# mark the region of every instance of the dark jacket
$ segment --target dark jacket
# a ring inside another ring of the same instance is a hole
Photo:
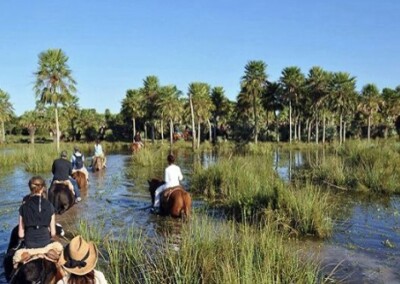
[[[68,177],[72,175],[72,163],[68,160],[63,158],[59,158],[54,161],[52,166],[53,180],[58,180],[62,181],[67,180],[70,178]]]

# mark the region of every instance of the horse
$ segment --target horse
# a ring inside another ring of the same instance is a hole
[[[136,153],[142,148],[142,144],[138,142],[133,142],[131,146],[132,153]]]
[[[95,157],[97,156],[93,157],[92,167],[92,171],[94,172],[99,171],[104,168],[104,161],[102,157],[99,156]]]
[[[60,278],[55,263],[48,260],[39,258],[23,264],[16,269],[14,269],[13,264],[13,257],[16,251],[16,247],[18,246],[18,225],[13,228],[11,232],[10,239],[7,251],[3,261],[3,265],[6,279],[9,283],[56,283]],[[60,224],[56,224],[56,236],[64,236],[65,232]]]
[[[173,135],[173,141],[175,142],[181,139],[182,138],[182,134],[178,132],[174,132]]]
[[[161,193],[160,204],[160,215],[169,215],[173,217],[190,217],[192,202],[190,194],[181,186],[171,188],[167,189]],[[152,200],[152,204],[154,204],[155,196],[155,192],[157,188],[165,183],[165,182],[158,179],[152,179],[148,181],[149,186],[149,190]]]
[[[88,184],[87,181],[85,174],[81,171],[79,170],[77,170],[72,173],[72,179],[73,177],[76,181],[78,185],[79,189],[87,189]]]
[[[74,205],[75,201],[75,197],[74,192],[70,189],[68,185],[61,183],[54,183],[54,181],[48,191],[48,198],[49,200],[53,205],[56,213],[61,215],[62,214]]]

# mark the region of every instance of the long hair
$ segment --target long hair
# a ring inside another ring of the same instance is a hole
[[[40,190],[44,189],[46,186],[44,179],[40,176],[33,176],[29,181],[28,185],[32,194],[36,194],[40,192]]]
[[[80,275],[70,274],[69,281],[68,279],[68,284],[95,284],[94,270],[91,271],[84,275]]]

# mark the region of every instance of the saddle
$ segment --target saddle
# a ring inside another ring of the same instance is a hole
[[[62,184],[68,186],[68,187],[72,192],[75,196],[74,189],[72,182],[69,180],[64,180],[62,181],[58,180],[54,180],[53,183],[58,184]]]
[[[168,201],[170,197],[170,195],[175,191],[180,189],[183,190],[185,189],[180,185],[177,186],[168,188],[163,192],[163,196],[166,201]]]
[[[16,251],[13,257],[13,265],[15,269],[20,265],[18,264],[23,264],[27,263],[36,259],[43,258],[55,263],[57,263],[61,254],[63,247],[61,243],[57,242],[53,242],[42,248],[26,249],[20,249]]]

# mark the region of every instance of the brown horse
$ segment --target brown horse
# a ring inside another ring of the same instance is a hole
[[[137,153],[142,147],[141,143],[137,142],[133,142],[131,146],[132,153]]]
[[[97,156],[93,157],[92,167],[92,171],[94,172],[99,171],[104,168],[104,161],[102,157],[95,157]]]
[[[78,185],[79,189],[84,190],[85,188],[86,190],[88,185],[87,180],[85,175],[82,171],[76,170],[76,171],[72,173],[72,179],[73,177],[76,181]]]
[[[74,194],[68,186],[68,185],[60,183],[54,183],[54,181],[48,191],[48,199],[53,205],[56,213],[61,215],[63,213],[73,206],[75,202],[75,198]]]
[[[160,215],[169,215],[173,217],[190,217],[192,202],[191,196],[182,186],[172,187],[174,188],[167,189],[161,193],[160,204]],[[155,196],[155,192],[157,188],[165,183],[165,182],[158,179],[151,179],[153,180],[148,180],[149,188],[152,200],[152,204],[154,204]]]
[[[26,263],[20,266],[16,269],[14,269],[12,260],[17,248],[19,239],[18,234],[18,224],[11,232],[8,248],[3,261],[3,265],[6,279],[9,283],[56,283],[61,277],[60,273],[58,273],[56,264],[46,259],[39,258]],[[61,225],[56,224],[56,236],[64,236],[65,233]]]

